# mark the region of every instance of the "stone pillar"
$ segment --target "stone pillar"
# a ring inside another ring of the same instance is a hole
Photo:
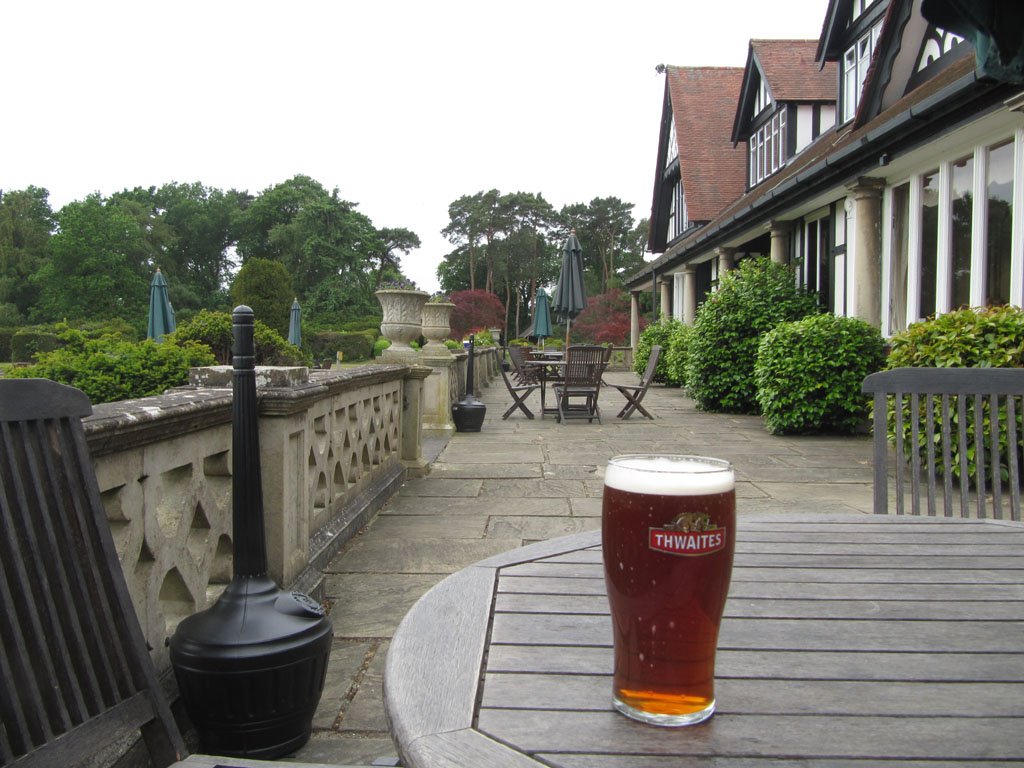
[[[735,268],[735,261],[736,249],[729,247],[718,247],[716,251],[718,258],[718,269],[719,275]]]
[[[877,328],[881,327],[881,201],[885,183],[883,179],[862,177],[847,186],[853,200],[855,233],[854,238],[853,271],[854,290],[853,307],[854,315]]]
[[[693,325],[695,317],[697,300],[696,291],[696,267],[688,265],[684,268],[683,277],[683,315],[682,320],[685,325]]]
[[[630,345],[634,353],[637,352],[640,333],[639,312],[639,293],[634,291],[630,293]]]
[[[412,477],[422,477],[429,473],[429,463],[422,455],[423,407],[423,382],[431,375],[432,369],[426,366],[412,365],[409,372],[404,379],[404,392],[402,417],[401,458],[402,464],[406,467],[408,475]]]
[[[789,264],[789,237],[792,227],[791,223],[786,221],[770,221],[767,226],[770,234],[770,256],[772,262],[782,264]]]
[[[671,275],[666,274],[662,276],[660,284],[660,315],[664,317],[672,317],[670,286]]]
[[[430,368],[430,375],[422,381],[423,391],[423,413],[422,424],[423,432],[431,436],[452,435],[455,430],[451,415],[451,382],[456,373],[454,357],[448,349],[442,345],[444,354],[437,350],[433,353],[428,353],[425,349],[422,363]]]

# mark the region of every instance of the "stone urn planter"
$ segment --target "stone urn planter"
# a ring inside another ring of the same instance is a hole
[[[423,351],[435,354],[451,354],[443,342],[450,336],[450,318],[456,304],[448,302],[428,302],[423,305],[422,312],[422,334],[428,341]]]
[[[429,295],[427,292],[413,289],[382,289],[375,292],[382,309],[383,317],[381,328],[382,334],[393,343],[391,348],[397,352],[414,352],[410,345],[411,341],[418,339],[422,333],[422,309]]]

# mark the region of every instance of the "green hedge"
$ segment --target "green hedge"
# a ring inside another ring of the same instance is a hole
[[[195,342],[188,342],[181,346],[170,342],[158,343],[151,340],[135,343],[118,340],[109,336],[99,339],[89,339],[83,332],[64,328],[60,335],[61,348],[41,353],[36,364],[7,371],[7,377],[45,378],[74,386],[82,390],[94,404],[161,394],[166,389],[188,383],[189,367],[214,364],[214,358],[208,348]]]
[[[366,329],[361,331],[350,332],[321,331],[307,337],[307,344],[314,359],[318,360],[329,359],[336,359],[336,355],[340,351],[345,361],[367,360],[373,356],[373,345],[380,333],[372,329]]]
[[[11,339],[12,361],[18,363],[32,363],[37,353],[45,353],[55,350],[59,345],[57,333],[33,329],[21,329],[16,332]]]
[[[634,356],[633,365],[634,372],[642,376],[646,369],[651,350],[656,345],[661,345],[662,353],[655,371],[654,381],[664,383],[669,381],[668,363],[666,354],[673,336],[683,324],[672,317],[662,316],[657,323],[650,324],[642,331],[638,340],[637,352]]]
[[[8,363],[13,361],[13,354],[12,341],[13,337],[17,332],[18,328],[0,328],[0,362]]]
[[[882,369],[885,364],[884,342],[878,330],[862,320],[828,315],[812,316],[801,320],[781,323],[762,337],[755,366],[757,397],[766,426],[772,434],[811,433],[824,431],[853,432],[869,417],[871,398],[861,393],[861,383],[866,376]]]
[[[963,309],[913,324],[905,331],[895,335],[890,340],[891,350],[887,363],[888,368],[907,367],[951,367],[1024,368],[1024,310],[1016,307],[1003,306],[994,308]],[[960,450],[958,433],[955,428],[950,438],[954,477],[960,478]],[[972,477],[976,470],[974,455],[974,423],[968,425],[968,472]],[[910,456],[914,448],[909,425],[909,402],[905,408],[903,441],[906,454]],[[1008,426],[1004,405],[1000,414],[1001,431],[999,437],[1001,455],[1005,457]],[[888,436],[891,442],[896,440],[894,406],[890,404],[888,416]],[[918,448],[923,464],[927,463],[926,435],[919,435]],[[983,424],[990,424],[990,407],[986,397],[984,404]],[[1016,414],[1018,440],[1024,432],[1022,413]],[[1005,464],[999,467],[1004,480],[1008,478],[1010,468]],[[936,470],[941,471],[941,450],[936,450]],[[1024,456],[1018,452],[1020,465],[1017,470],[1024,474]],[[953,424],[957,425],[955,402],[951,404]],[[926,402],[922,399],[920,407],[923,414],[926,408]],[[987,447],[990,439],[987,431],[983,438]],[[941,407],[941,399],[935,398],[935,408]],[[968,409],[974,408],[969,398]]]
[[[166,336],[165,340],[180,345],[187,341],[194,341],[206,345],[214,354],[217,364],[227,365],[231,362],[232,328],[232,318],[230,313],[202,310],[189,322],[179,326],[174,333]],[[257,365],[311,365],[311,359],[304,355],[300,349],[290,344],[277,332],[258,319],[255,319],[254,340]]]
[[[739,268],[721,274],[718,287],[698,309],[688,348],[685,376],[688,391],[701,409],[714,412],[756,413],[759,409],[754,372],[760,338],[781,322],[795,320],[821,312],[816,296],[800,287],[791,268],[762,257],[740,261]]]

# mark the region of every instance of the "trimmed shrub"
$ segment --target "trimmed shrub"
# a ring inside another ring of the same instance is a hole
[[[962,309],[913,324],[905,331],[891,337],[887,367],[951,367],[1024,368],[1024,310],[1010,305],[990,308]],[[975,429],[970,422],[967,428],[968,473],[972,476],[977,472],[974,457]],[[960,479],[960,451],[958,431],[954,428],[951,438],[954,477]],[[909,424],[909,403],[904,406],[905,412],[903,441],[906,455],[911,456],[913,445]],[[1008,426],[1004,405],[1000,411],[1000,433],[999,438],[1001,454],[1005,456]],[[888,417],[888,438],[895,443],[895,408],[890,402]],[[927,465],[926,434],[921,433],[918,446],[923,465]],[[984,424],[990,424],[990,406],[987,398],[983,402]],[[1024,429],[1023,415],[1019,411],[1016,416],[1018,440]],[[941,472],[941,451],[936,449],[936,471]],[[1009,467],[1004,464],[999,468],[1004,481],[1009,475]],[[956,402],[951,403],[953,425],[957,425]],[[1017,470],[1024,473],[1024,456],[1019,453],[1021,464]],[[941,406],[941,398],[935,398],[936,414]],[[987,431],[983,436],[985,445],[989,445],[990,437]],[[927,408],[923,398],[920,404],[922,414]],[[966,403],[969,410],[973,408],[973,397]]]
[[[11,338],[12,361],[19,363],[30,363],[38,353],[43,353],[55,350],[59,345],[58,337],[55,333],[34,329],[20,329]]]
[[[683,323],[671,317],[662,316],[657,323],[650,324],[640,334],[637,351],[634,357],[633,369],[636,374],[642,376],[646,369],[652,347],[656,345],[662,346],[662,355],[657,365],[653,381],[664,383],[668,382],[668,375],[666,355],[673,334]]]
[[[227,365],[231,364],[232,324],[231,314],[202,310],[188,323],[178,327],[174,333],[165,336],[165,340],[181,345],[188,341],[195,341],[206,345],[213,352],[217,364]],[[311,365],[311,359],[305,357],[300,349],[290,344],[275,331],[256,318],[254,332],[256,365]]]
[[[698,309],[685,365],[685,378],[688,390],[700,409],[715,412],[757,413],[759,408],[753,372],[761,336],[783,321],[797,320],[821,311],[815,295],[798,286],[792,269],[763,257],[741,261],[737,269],[721,274],[718,287]]]
[[[74,386],[83,391],[93,404],[161,394],[166,389],[188,383],[190,367],[214,364],[214,357],[206,346],[190,341],[180,346],[170,342],[158,343],[151,340],[135,343],[123,341],[110,336],[99,339],[89,339],[82,331],[70,330],[65,325],[59,338],[64,347],[48,352],[40,353],[36,364],[7,371],[7,377],[45,378]]]
[[[668,341],[668,346],[661,351],[664,360],[665,380],[668,385],[676,387],[685,387],[685,367],[690,337],[694,328],[678,321],[671,329]],[[659,368],[662,363],[659,359]]]
[[[759,346],[754,375],[757,386],[757,397],[767,428],[772,434],[811,433],[823,431],[853,433],[871,413],[871,398],[861,393],[861,383],[866,376],[883,368],[885,364],[884,340],[878,330],[863,320],[824,314],[780,324],[763,336]]]
[[[383,350],[389,348],[391,345],[391,341],[383,337],[380,337],[374,342],[372,350],[373,356],[374,358],[378,357],[382,354]]]
[[[374,343],[380,334],[372,329],[353,332],[320,331],[307,337],[307,344],[314,359],[336,359],[337,353],[341,351],[344,361],[355,361],[368,359],[372,357]]]
[[[292,278],[286,267],[280,262],[270,259],[250,258],[243,265],[235,277],[230,290],[232,300],[235,305],[246,305],[253,309],[256,318],[283,336],[287,336],[293,299]]]
[[[0,328],[0,362],[12,362],[12,340],[18,329],[14,328]]]

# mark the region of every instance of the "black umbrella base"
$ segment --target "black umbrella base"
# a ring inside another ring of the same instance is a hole
[[[486,406],[473,395],[468,395],[452,405],[452,416],[456,431],[461,432],[480,432],[486,413]]]

